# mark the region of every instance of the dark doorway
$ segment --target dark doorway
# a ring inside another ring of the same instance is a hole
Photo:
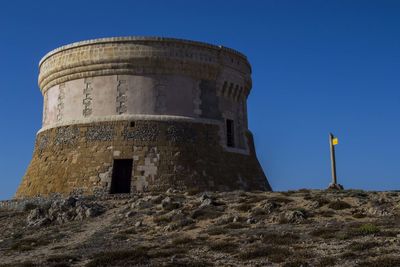
[[[133,161],[132,159],[116,159],[118,160],[114,160],[113,167],[111,186],[110,192],[111,194],[126,193],[130,193],[131,185],[131,177],[132,173]]]

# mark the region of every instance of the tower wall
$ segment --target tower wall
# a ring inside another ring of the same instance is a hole
[[[17,192],[17,196],[29,196],[54,193],[68,193],[80,189],[84,194],[96,191],[109,192],[111,183],[114,159],[133,159],[131,191],[162,190],[172,187],[197,190],[267,190],[271,189],[257,160],[250,131],[247,128],[247,113],[246,100],[251,88],[251,68],[245,56],[231,49],[197,42],[166,38],[124,37],[100,39],[81,42],[59,48],[46,55],[40,63],[39,85],[44,98],[43,125],[37,136],[33,159]]]

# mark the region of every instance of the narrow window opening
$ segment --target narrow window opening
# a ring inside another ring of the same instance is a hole
[[[227,119],[226,122],[226,128],[227,146],[229,147],[233,147],[235,146],[234,133],[234,121],[229,119]]]
[[[130,193],[131,191],[131,178],[132,174],[133,160],[131,159],[115,159],[113,164],[112,179],[111,183],[110,194],[126,193]]]
[[[135,127],[135,121],[131,121],[130,123],[130,127]]]

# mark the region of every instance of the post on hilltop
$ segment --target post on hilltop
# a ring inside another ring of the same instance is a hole
[[[332,181],[329,186],[329,189],[343,189],[343,186],[337,183],[336,163],[335,146],[338,145],[338,138],[336,137],[331,133],[330,132],[329,137],[330,149],[331,163]]]

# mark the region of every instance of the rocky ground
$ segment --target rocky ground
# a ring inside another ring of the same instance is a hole
[[[81,197],[34,199],[19,201],[0,202],[0,266],[297,266],[400,266],[400,192],[328,191],[304,190],[284,192],[254,192],[202,193],[196,194],[169,190],[164,194],[118,195],[103,197]]]

